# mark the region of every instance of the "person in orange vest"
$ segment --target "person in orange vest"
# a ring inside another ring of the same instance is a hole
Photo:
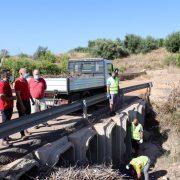
[[[117,102],[119,90],[119,78],[117,76],[117,71],[113,71],[111,75],[112,76],[108,78],[107,83],[107,97],[109,98],[110,108],[110,115],[113,116],[115,115],[115,110]]]
[[[135,178],[139,180],[142,179],[142,174],[144,175],[144,179],[146,180],[150,180],[149,179],[148,171],[150,166],[150,161],[149,157],[145,156],[138,156],[140,157],[133,158],[127,166],[126,164],[126,169],[129,170],[130,174]]]

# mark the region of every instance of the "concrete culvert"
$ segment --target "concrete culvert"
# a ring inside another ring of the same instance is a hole
[[[68,141],[68,140],[67,136],[64,136],[64,137],[58,140],[51,143],[49,143],[40,148],[34,152],[34,153],[36,157],[42,166],[43,165],[53,166],[56,165],[58,163],[68,162],[69,161],[73,162],[74,160],[74,147],[72,143]],[[64,159],[65,160],[61,162],[62,159]]]
[[[87,161],[89,157],[90,160],[90,155],[94,160],[94,153],[96,150],[94,144],[96,144],[96,134],[95,130],[94,130],[90,127],[85,127],[78,131],[69,135],[69,140],[73,145],[74,143],[75,151],[75,159],[78,164],[82,164],[86,162],[88,162]],[[89,155],[87,152],[88,148],[91,152]],[[88,156],[88,158],[87,159],[87,154]]]
[[[89,140],[87,143],[87,144],[86,148],[87,146],[86,155],[87,159],[90,164],[97,163],[97,141],[98,143],[97,139],[97,135],[96,135],[90,139]]]
[[[59,160],[57,164],[55,165],[58,167],[63,167],[61,166],[66,167],[67,167],[73,164],[74,164],[74,157],[75,159],[74,154],[74,147],[71,147],[63,153],[61,155],[59,158]]]

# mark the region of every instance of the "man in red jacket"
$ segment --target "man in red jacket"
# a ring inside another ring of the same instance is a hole
[[[31,114],[31,109],[30,100],[31,98],[31,101],[34,105],[34,101],[30,94],[29,90],[28,83],[27,79],[29,75],[26,69],[27,68],[21,68],[19,71],[19,78],[16,79],[14,87],[17,97],[17,108],[19,116],[19,117]],[[27,137],[30,133],[26,130],[20,132],[23,139],[26,139]]]
[[[12,95],[12,90],[9,82],[11,77],[12,77],[9,70],[5,69],[3,69],[1,73],[0,88],[0,108],[1,118],[2,122],[5,122],[11,120],[12,115],[13,111],[13,100],[14,100],[17,98]],[[4,146],[9,147],[10,145],[9,141],[10,139],[9,137],[5,137],[4,139],[3,137],[2,144]]]
[[[34,113],[42,111],[46,109],[47,109],[46,103],[44,98],[45,92],[45,91],[47,87],[45,80],[40,76],[40,74],[39,70],[35,69],[33,72],[33,78],[32,78],[28,81],[30,93],[35,103],[33,106],[31,103],[31,113]],[[44,126],[48,126],[49,128],[49,124],[47,123],[43,123]],[[39,128],[39,126],[35,126],[35,128]]]

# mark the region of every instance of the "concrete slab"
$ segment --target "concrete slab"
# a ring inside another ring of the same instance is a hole
[[[127,133],[127,129],[128,115],[125,113],[123,113],[119,112],[121,113],[112,118],[112,120],[116,123],[117,127],[117,138],[116,136],[117,141],[116,152],[114,158],[114,160],[116,164],[121,163],[119,164],[123,163],[124,160],[126,155],[126,146],[125,141]]]
[[[16,180],[18,179],[24,174],[28,171],[32,169],[35,166],[39,166],[39,163],[34,159],[32,154],[31,153],[11,163],[6,165],[7,166],[3,166],[0,170],[0,179]]]
[[[67,136],[64,136],[64,137],[58,140],[51,143],[49,143],[34,151],[35,157],[37,158],[41,165],[54,166],[59,162],[61,155],[62,157],[64,153],[71,149],[72,149],[69,154],[68,159],[64,159],[64,160],[74,162],[75,158],[74,151],[74,147],[72,143],[70,142],[68,142],[68,140]]]

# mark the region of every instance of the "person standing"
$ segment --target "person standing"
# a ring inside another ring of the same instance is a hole
[[[138,179],[138,180],[142,179],[141,176],[142,178],[142,173],[144,174],[144,178],[145,180],[149,180],[148,170],[149,170],[150,165],[150,161],[149,157],[145,156],[138,156],[140,157],[133,158],[127,166],[126,164],[126,169],[128,169],[130,173],[133,177]]]
[[[10,71],[7,69],[3,69],[1,73],[0,88],[0,110],[2,122],[10,121],[13,113],[13,100],[17,99],[16,98],[16,97],[12,95],[12,90],[10,86],[10,80],[12,76],[11,75]],[[6,147],[8,147],[12,144],[9,143],[10,138],[8,137],[6,137],[2,139],[2,145]]]
[[[138,119],[136,118],[134,118],[132,123],[131,124],[131,138],[132,148],[133,148],[135,152],[135,156],[139,155],[138,154],[139,148],[139,144],[143,143],[143,128],[141,124],[140,124]]]
[[[34,104],[34,101],[30,94],[28,84],[27,78],[29,77],[29,73],[28,73],[26,68],[21,68],[19,71],[19,78],[16,79],[14,87],[16,93],[17,99],[17,108],[19,116],[20,117],[31,114],[31,110],[30,99],[33,104]],[[26,139],[29,134],[30,136],[30,133],[26,130],[20,132],[23,139]]]
[[[47,109],[47,108],[44,96],[45,95],[45,91],[47,87],[45,80],[40,76],[40,74],[39,70],[35,69],[33,72],[33,78],[32,78],[28,81],[30,93],[35,103],[34,106],[31,102],[31,113],[34,113],[42,111],[46,109]],[[49,124],[48,123],[44,123],[42,124],[49,127]],[[35,128],[39,128],[39,126],[35,126]]]
[[[110,115],[113,116],[115,115],[115,110],[117,102],[119,91],[119,78],[117,76],[117,71],[113,71],[111,75],[112,76],[108,78],[107,83],[107,97],[109,98],[110,108]]]

